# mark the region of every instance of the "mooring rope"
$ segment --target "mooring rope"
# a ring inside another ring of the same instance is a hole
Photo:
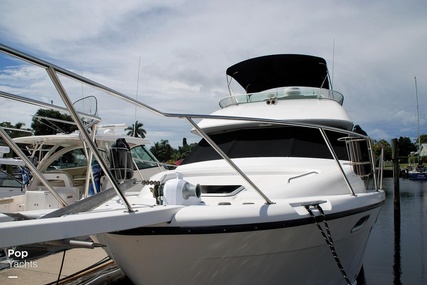
[[[326,220],[326,216],[323,210],[319,204],[315,204],[313,205],[305,205],[305,208],[314,219],[316,225],[320,231],[324,239],[328,245],[340,271],[348,285],[351,285],[351,282],[348,277],[342,265],[335,248],[334,243],[329,226]],[[326,234],[324,230],[319,223],[317,217],[310,208],[310,206],[312,206],[319,211],[322,217],[325,226],[326,232]]]
[[[65,259],[66,250],[64,250],[63,253],[62,259],[59,272],[58,274],[58,278],[57,279],[56,284],[59,284],[59,282],[61,278],[62,271]]]

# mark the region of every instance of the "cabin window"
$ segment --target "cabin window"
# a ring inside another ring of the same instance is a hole
[[[211,136],[215,143],[231,158],[268,157],[303,157],[332,159],[332,156],[319,130],[315,129],[298,127],[286,127],[255,129],[244,129],[216,134]],[[221,158],[203,138],[190,155],[184,160],[183,164],[219,159]],[[328,137],[339,159],[347,160],[347,153],[345,143],[337,139],[346,135],[330,131],[326,131]]]

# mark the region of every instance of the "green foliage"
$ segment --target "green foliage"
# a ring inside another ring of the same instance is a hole
[[[408,158],[408,164],[418,164],[418,160],[419,160],[417,155],[409,155]]]
[[[178,147],[178,149],[175,149],[174,152],[173,157],[172,155],[171,159],[173,162],[186,158],[191,152],[196,145],[195,143],[190,145],[187,142],[186,138],[183,138],[183,141],[182,146]]]
[[[414,145],[416,150],[418,150],[420,148],[420,144],[423,145],[421,144],[427,143],[427,134],[424,134],[420,135],[420,137],[418,141],[418,138],[416,139]],[[420,140],[420,143],[419,141]]]
[[[161,140],[161,142],[156,142],[153,147],[150,148],[150,150],[157,158],[160,162],[167,163],[173,163],[187,157],[196,145],[196,143],[188,145],[186,138],[183,138],[183,145],[176,149],[172,148],[167,140]]]
[[[379,141],[373,141],[372,144],[373,150],[375,157],[379,157],[381,155],[381,151],[383,148],[384,152],[384,160],[391,160],[392,158],[392,149],[390,143],[389,143],[385,140],[381,140]]]
[[[60,113],[59,111],[48,109],[39,109],[33,117],[31,127],[34,131],[34,135],[47,135],[59,133],[71,133],[78,129],[75,125],[67,123],[61,121],[73,122],[70,115]]]
[[[170,145],[168,140],[161,140],[160,142],[156,142],[153,147],[150,148],[150,150],[156,157],[159,161],[164,163],[169,161],[171,158],[174,152],[173,148]]]
[[[25,124],[21,122],[19,122],[14,125],[10,122],[2,122],[1,124],[0,122],[0,126],[6,128],[5,130],[11,138],[21,137],[31,135],[31,130],[27,128],[23,128],[24,125],[25,127]],[[19,131],[19,130],[23,130],[24,131]]]
[[[412,152],[417,150],[416,146],[412,143],[410,138],[408,137],[399,137],[398,142],[398,156],[401,157],[406,157]]]

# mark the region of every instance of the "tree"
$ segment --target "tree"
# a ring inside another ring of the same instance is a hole
[[[384,152],[384,160],[391,160],[392,158],[392,149],[390,143],[389,143],[385,140],[383,139],[379,141],[374,141],[372,142],[373,148],[373,150],[375,157],[379,157],[381,155],[381,151],[383,148]]]
[[[408,137],[399,137],[398,142],[398,156],[401,157],[406,157],[412,152],[417,150],[416,146],[412,143],[410,138]]]
[[[427,143],[427,134],[423,134],[419,136],[421,137],[420,138],[421,144],[426,143]],[[418,138],[416,141],[416,145],[418,145]]]
[[[5,128],[6,131],[11,138],[21,137],[31,135],[32,133],[32,131],[30,129],[21,127],[25,126],[25,123],[19,122],[14,125],[12,123],[8,122],[2,122],[1,124],[0,122],[0,126]],[[18,131],[21,130],[23,131]]]
[[[127,132],[128,130],[127,135],[135,137],[145,138],[146,130],[142,128],[144,124],[137,121],[135,123],[125,129]]]
[[[168,140],[161,140],[161,142],[156,142],[153,147],[150,148],[150,150],[156,157],[160,162],[166,162],[170,160],[174,152],[174,150],[170,145]]]
[[[185,138],[183,138],[182,146],[178,147],[177,151],[176,149],[171,159],[174,161],[177,161],[185,158],[189,155],[196,145],[195,143],[194,143],[190,145],[187,143],[187,139]]]
[[[31,127],[34,131],[34,135],[46,135],[60,133],[70,133],[78,129],[74,124],[72,124],[73,121],[70,115],[63,114],[58,111],[50,109],[39,109],[33,117]],[[66,123],[67,121],[72,123]]]

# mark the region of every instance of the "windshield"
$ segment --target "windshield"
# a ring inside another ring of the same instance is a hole
[[[332,159],[332,156],[319,130],[317,129],[297,127],[278,127],[276,128],[248,129],[244,129],[213,135],[210,138],[231,158],[264,157],[306,157]],[[219,159],[220,157],[206,141],[202,139],[191,154],[184,160],[183,164]],[[335,132],[327,131],[328,137],[339,159],[347,160],[347,153],[345,143],[338,140],[341,137],[345,137],[345,134]]]
[[[21,188],[22,186],[20,181],[15,177],[2,170],[0,170],[0,187],[6,187],[17,188]]]
[[[77,148],[79,149],[74,149],[63,154],[57,158],[51,163],[47,169],[48,171],[57,170],[63,170],[71,168],[78,168],[87,166],[87,161],[86,156],[82,148]],[[158,162],[153,154],[143,145],[139,145],[130,150],[132,155],[138,168],[141,169],[156,167],[158,166]]]
[[[83,149],[79,148],[80,149],[74,149],[70,151],[65,153],[56,159],[51,163],[47,169],[48,170],[59,170],[78,167],[86,167],[87,165],[87,160],[85,155]]]
[[[155,156],[144,146],[140,145],[131,149],[131,153],[134,160],[139,170],[140,169],[144,169],[149,168],[156,167],[158,166],[158,162],[155,158]]]
[[[313,99],[328,99],[333,100],[337,102],[342,106],[344,98],[342,94],[336,91],[331,90],[327,89],[306,87],[289,87],[287,88],[279,88],[256,93],[251,93],[232,96],[227,97],[221,100],[219,104],[221,108],[225,108],[231,105],[235,105],[248,103],[259,102],[264,102],[271,99],[278,100],[290,100]]]

